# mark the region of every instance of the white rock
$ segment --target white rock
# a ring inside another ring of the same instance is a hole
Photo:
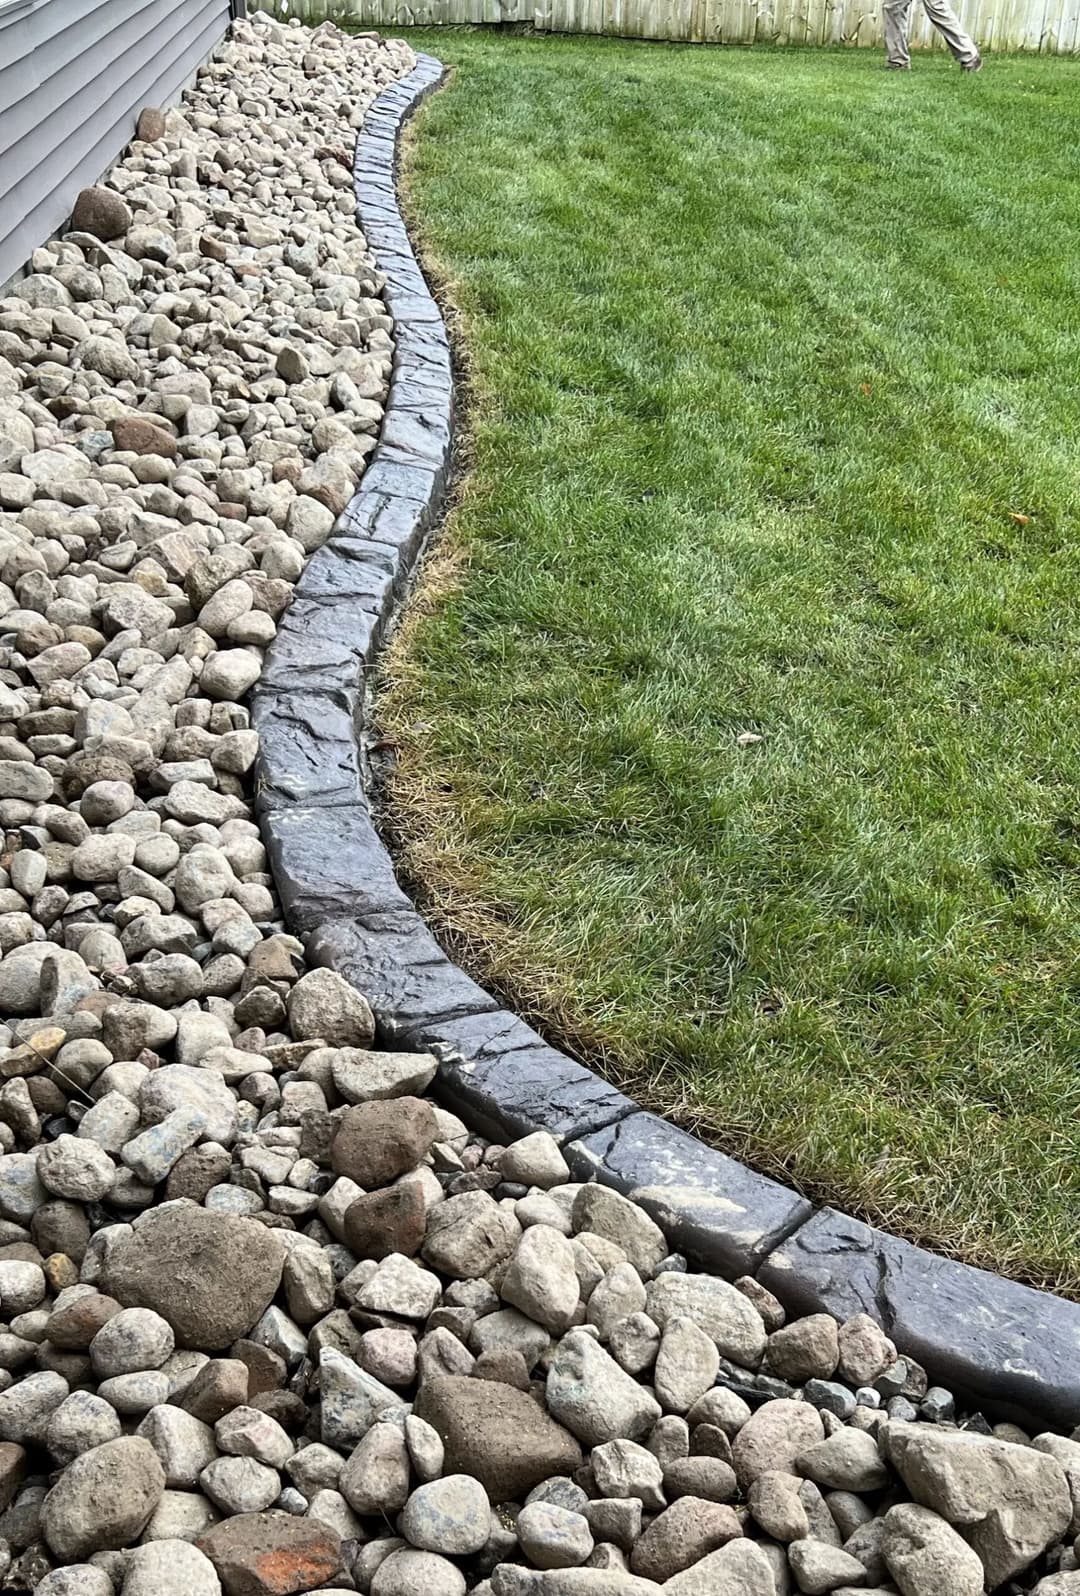
[[[442,1283],[437,1275],[420,1267],[411,1259],[399,1254],[391,1254],[379,1262],[375,1272],[356,1298],[357,1306],[371,1312],[392,1314],[411,1319],[425,1319],[434,1309],[442,1294]]]
[[[264,1511],[275,1502],[281,1490],[280,1477],[275,1470],[249,1457],[230,1456],[217,1458],[200,1473],[199,1482],[202,1492],[226,1515]]]
[[[537,1224],[523,1233],[507,1269],[500,1289],[503,1299],[520,1309],[526,1315],[555,1333],[565,1330],[572,1321],[578,1306],[580,1291],[573,1250],[569,1242],[558,1230]]]
[[[200,1473],[219,1455],[212,1428],[180,1408],[167,1404],[160,1404],[149,1411],[139,1424],[136,1433],[150,1442],[158,1456],[164,1470],[167,1489],[191,1490],[197,1486]]]
[[[126,1571],[121,1596],[221,1596],[221,1586],[213,1564],[203,1553],[183,1539],[154,1541],[130,1550],[126,1560]]]
[[[295,1450],[294,1444],[284,1429],[269,1415],[248,1406],[241,1406],[233,1409],[216,1422],[214,1431],[217,1447],[225,1454],[243,1457],[250,1457],[275,1469],[283,1468]]]
[[[764,1352],[766,1337],[764,1324],[759,1314],[746,1297],[725,1281],[713,1276],[665,1272],[648,1283],[646,1311],[662,1330],[673,1317],[689,1317],[714,1341],[721,1355],[745,1367],[756,1368]]]
[[[45,1276],[39,1265],[24,1260],[8,1259],[0,1261],[0,1305],[4,1318],[9,1320],[14,1316],[37,1307],[45,1297],[46,1291]]]
[[[138,1307],[125,1309],[108,1320],[90,1342],[90,1358],[96,1375],[105,1378],[159,1369],[174,1349],[174,1334],[168,1322],[153,1310]]]
[[[661,1415],[661,1408],[649,1391],[628,1375],[584,1330],[573,1330],[564,1335],[553,1356],[546,1383],[546,1398],[550,1414],[587,1445],[594,1446],[622,1437],[633,1439],[647,1432]]]
[[[454,1474],[418,1487],[409,1498],[400,1518],[400,1530],[414,1547],[448,1556],[467,1556],[480,1550],[490,1535],[490,1503],[482,1485],[469,1475]]]
[[[546,1190],[569,1180],[569,1169],[558,1143],[549,1132],[538,1131],[516,1141],[503,1150],[498,1159],[498,1166],[505,1179]]]

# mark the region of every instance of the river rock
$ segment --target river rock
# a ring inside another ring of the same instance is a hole
[[[341,1536],[322,1522],[275,1510],[239,1515],[224,1520],[199,1536],[194,1545],[213,1565],[228,1596],[284,1596],[327,1584],[341,1568]]]
[[[124,1302],[154,1309],[171,1325],[179,1345],[210,1351],[222,1349],[249,1331],[271,1303],[281,1280],[285,1252],[273,1233],[244,1219],[185,1205],[151,1214],[110,1252],[104,1278],[109,1293]]]
[[[580,1293],[573,1249],[565,1237],[557,1230],[544,1225],[534,1225],[524,1232],[508,1265],[500,1288],[502,1297],[530,1318],[554,1333],[559,1333],[570,1325],[578,1305]]]
[[[723,1280],[712,1276],[666,1272],[648,1283],[646,1310],[662,1331],[672,1317],[688,1317],[714,1341],[721,1355],[747,1368],[756,1368],[760,1362],[766,1340],[764,1325],[756,1309],[740,1292]]]
[[[1056,1460],[1033,1449],[970,1432],[948,1431],[935,1426],[891,1423],[886,1433],[886,1455],[916,1500],[955,1526],[964,1526],[965,1536],[981,1559],[991,1589],[1025,1569],[1064,1532],[1072,1517],[1071,1496],[1063,1468]]]
[[[592,1337],[581,1330],[567,1333],[556,1348],[547,1377],[546,1398],[550,1413],[585,1444],[593,1446],[621,1437],[633,1439],[645,1434],[660,1417],[661,1408],[649,1391],[626,1373]]]
[[[59,1558],[70,1562],[95,1552],[128,1545],[138,1536],[161,1499],[165,1486],[164,1471],[152,1446],[142,1437],[125,1437],[107,1442],[81,1455],[61,1474],[45,1499],[42,1511],[42,1531],[51,1550]]]
[[[916,1504],[904,1503],[892,1507],[885,1516],[882,1540],[882,1555],[889,1572],[904,1596],[979,1596],[983,1589],[983,1567],[977,1554],[942,1517]]]
[[[365,1048],[373,1040],[375,1027],[372,1012],[365,998],[336,973],[327,969],[314,969],[301,977],[291,989],[288,1001],[288,1017],[293,1036],[300,1040],[319,1037],[327,1046],[342,1048]]]
[[[543,1411],[531,1397],[510,1386],[459,1376],[445,1376],[424,1382],[414,1405],[415,1416],[429,1423],[443,1441],[446,1471],[472,1475],[481,1482],[493,1503],[519,1499],[543,1480],[558,1474],[571,1474],[581,1465],[581,1449],[575,1437]]]
[[[439,1480],[418,1487],[409,1498],[399,1522],[401,1531],[414,1547],[448,1556],[467,1556],[480,1550],[488,1540],[490,1529],[490,1508],[487,1494],[480,1482],[468,1474],[452,1473]]]

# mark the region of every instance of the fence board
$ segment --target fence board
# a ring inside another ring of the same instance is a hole
[[[449,25],[465,23],[527,23],[542,31],[611,35],[683,42],[739,44],[850,45],[882,47],[883,39],[882,0],[252,0],[267,9],[315,23],[327,17],[388,31],[408,25]],[[964,24],[983,50],[1080,55],[1080,0],[952,0]],[[911,40],[914,49],[941,49],[941,41],[915,0]]]

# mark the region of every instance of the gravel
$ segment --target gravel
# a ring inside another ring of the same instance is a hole
[[[989,1423],[939,1387],[866,1315],[793,1319],[759,1283],[699,1271],[631,1197],[573,1180],[558,1140],[543,1130],[498,1146],[426,1097],[439,1069],[434,1055],[379,1047],[368,1000],[330,969],[310,968],[284,921],[253,810],[258,743],[248,698],[307,559],[325,544],[366,467],[387,399],[394,336],[373,257],[354,219],[353,140],[374,97],[414,65],[407,45],[257,17],[239,22],[177,111],[147,107],[125,159],[76,202],[71,233],[42,246],[0,304],[0,1245],[0,1588],[57,1596],[339,1596],[770,1596],[876,1588],[909,1596],[973,1596],[985,1587],[1063,1596],[1080,1584],[1080,1440]]]

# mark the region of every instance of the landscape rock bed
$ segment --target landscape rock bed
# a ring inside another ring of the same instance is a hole
[[[450,459],[448,343],[396,214],[392,153],[400,121],[441,70],[403,46],[256,19],[238,24],[179,112],[145,112],[129,154],[0,304],[0,1004],[8,1019],[0,1076],[0,1589],[57,1596],[276,1596],[316,1589],[386,1596],[779,1596],[874,1589],[910,1596],[972,1596],[985,1589],[1079,1592],[1080,1444],[1051,1429],[992,1423],[929,1378],[863,1311],[787,1318],[780,1295],[813,1277],[785,1257],[829,1258],[836,1221],[683,1137],[657,1166],[649,1116],[505,1014],[434,949],[396,883],[367,811],[360,685],[436,509]],[[1000,1328],[973,1315],[970,1344],[991,1345]],[[355,129],[360,224],[354,214],[348,129]],[[1030,1370],[1005,1394],[1043,1392]]]

